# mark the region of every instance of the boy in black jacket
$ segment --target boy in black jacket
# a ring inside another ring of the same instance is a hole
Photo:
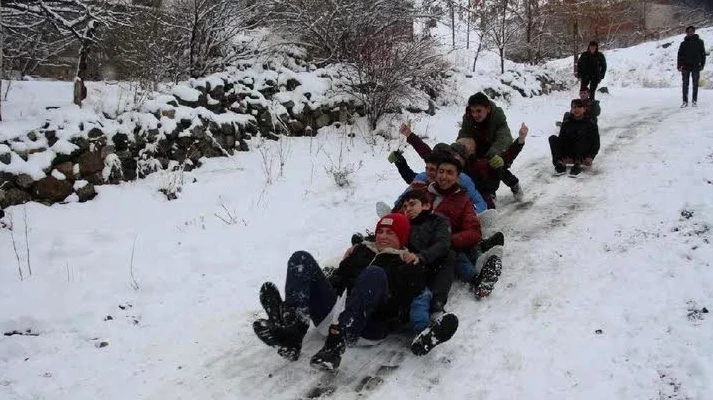
[[[253,322],[253,327],[258,337],[269,346],[277,347],[280,355],[292,361],[297,360],[301,352],[302,342],[311,321],[316,325],[329,324],[329,333],[324,346],[311,360],[311,365],[317,368],[329,370],[338,368],[347,344],[354,344],[360,337],[371,340],[382,340],[397,326],[407,321],[410,304],[425,289],[425,273],[417,255],[406,250],[410,229],[409,220],[402,214],[388,214],[380,219],[376,227],[375,242],[364,242],[350,249],[336,271],[327,278],[309,253],[303,251],[295,252],[288,262],[285,290],[286,297],[283,303],[275,285],[268,282],[261,287],[260,300],[269,318]],[[345,291],[347,295],[344,311],[338,309],[337,299]],[[338,320],[334,321],[331,315],[338,315]]]
[[[454,267],[455,255],[451,250],[451,231],[448,219],[438,214],[432,213],[432,199],[426,185],[417,182],[402,197],[403,211],[411,223],[411,229],[408,247],[419,259],[419,263],[425,267],[427,289],[412,302],[410,313],[411,324],[415,331],[419,333],[412,343],[411,350],[418,355],[426,354],[436,345],[450,339],[457,329],[458,318],[453,313],[445,313],[444,309],[450,289],[455,277]]]

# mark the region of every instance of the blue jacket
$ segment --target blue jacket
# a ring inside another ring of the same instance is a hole
[[[487,205],[482,196],[476,188],[475,184],[469,176],[463,173],[460,173],[459,178],[459,183],[467,192],[476,210],[476,213],[481,213],[487,209]],[[428,183],[428,178],[426,172],[423,172],[416,175],[413,181],[424,182]],[[407,188],[397,199],[395,204],[400,204],[402,197],[409,189]]]

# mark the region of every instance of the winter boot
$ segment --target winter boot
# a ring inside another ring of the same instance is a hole
[[[559,161],[555,163],[555,170],[556,174],[560,175],[566,173],[566,166],[563,162]]]
[[[695,100],[693,101],[692,102],[692,107],[697,107],[697,101]]]
[[[518,183],[510,188],[516,201],[522,201],[523,197],[524,197],[524,193],[519,183]]]
[[[296,361],[299,357],[301,351],[303,339],[308,329],[309,325],[300,319],[291,311],[286,311],[283,316],[284,323],[276,323],[269,320],[263,319],[258,320],[253,323],[253,328],[259,339],[269,346],[274,347],[278,347],[278,354],[290,361]]]
[[[681,105],[681,109],[682,108],[688,107],[688,101],[684,100]]]
[[[579,175],[583,170],[583,169],[580,163],[578,162],[576,162],[570,169],[569,175],[573,177],[575,177]]]
[[[472,289],[474,292],[477,299],[489,296],[493,289],[502,271],[502,262],[500,256],[493,255],[486,260],[480,273],[472,282]]]
[[[458,319],[454,314],[448,313],[444,313],[438,320],[434,321],[431,325],[416,336],[411,345],[411,350],[415,355],[420,356],[425,355],[437,345],[447,341],[454,335],[458,327]]]
[[[486,252],[495,246],[504,246],[504,236],[502,232],[496,232],[496,233],[485,239],[479,244],[481,253],[485,253]]]
[[[268,316],[268,320],[274,323],[282,323],[283,306],[283,302],[278,289],[272,282],[265,282],[260,289],[260,302]]]
[[[340,364],[342,355],[344,354],[346,347],[346,341],[338,325],[331,325],[329,329],[329,334],[322,349],[311,358],[310,365],[315,368],[328,371],[337,369]]]

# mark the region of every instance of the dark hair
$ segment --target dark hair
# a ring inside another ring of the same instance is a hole
[[[402,204],[412,199],[419,200],[423,204],[432,204],[433,202],[431,195],[426,188],[411,188],[402,196],[401,200]]]
[[[584,107],[585,105],[583,100],[579,99],[573,99],[571,102],[571,106],[574,107]]]
[[[490,101],[487,96],[483,93],[479,92],[469,97],[468,102],[468,106],[490,106]]]
[[[458,159],[456,159],[452,152],[441,152],[435,153],[435,152],[430,155],[435,155],[432,162],[438,164],[439,166],[442,164],[451,164],[455,166],[458,172],[461,172],[463,166]]]
[[[690,33],[688,32],[691,31],[691,33],[695,33],[696,28],[693,26],[688,26],[685,30],[686,33]]]
[[[465,145],[461,143],[457,142],[450,144],[450,149],[456,154],[460,156],[464,161],[468,159],[468,151]]]

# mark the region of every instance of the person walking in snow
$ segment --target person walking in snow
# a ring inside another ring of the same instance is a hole
[[[698,87],[700,75],[700,71],[704,69],[706,58],[705,48],[703,40],[695,33],[695,27],[689,26],[685,29],[686,35],[679,47],[677,59],[677,69],[682,73],[682,95],[683,101],[681,107],[688,107],[688,98],[689,80],[692,80],[692,106],[697,106]]]
[[[466,137],[475,140],[475,158],[486,159],[487,163],[498,183],[501,181],[509,187],[517,200],[522,198],[522,189],[516,176],[509,170],[509,166],[504,157],[505,153],[513,143],[512,135],[502,108],[498,107],[482,92],[478,92],[469,98],[458,135],[458,139]],[[523,122],[519,132],[523,143],[528,130],[527,126]],[[486,198],[486,202],[494,204],[494,191],[492,191],[490,199]]]
[[[600,148],[600,139],[597,125],[590,119],[585,117],[585,107],[584,102],[580,99],[574,99],[571,103],[571,117],[564,120],[560,129],[559,136],[553,135],[549,137],[549,141],[552,157],[552,162],[555,168],[556,173],[561,174],[566,173],[566,163],[567,159],[572,159],[573,165],[570,170],[570,175],[575,176],[579,175],[582,171],[582,165],[591,166]]]
[[[580,54],[577,63],[576,76],[581,80],[580,87],[580,92],[588,88],[591,100],[595,99],[596,89],[605,76],[607,68],[606,60],[603,54],[599,51],[598,42],[590,40],[587,51]]]
[[[303,340],[311,320],[319,329],[328,327],[328,336],[322,349],[312,357],[310,363],[316,368],[329,370],[338,368],[347,345],[353,345],[361,338],[374,341],[384,339],[395,327],[408,320],[411,302],[425,290],[425,271],[418,255],[407,250],[406,245],[409,239],[410,223],[403,214],[388,214],[379,220],[376,227],[375,242],[364,242],[350,248],[337,269],[327,278],[311,255],[304,251],[295,252],[288,261],[284,303],[274,283],[266,282],[260,289],[260,300],[269,318],[256,320],[252,325],[257,336],[269,346],[278,348],[278,354],[291,361],[296,361],[300,356]],[[452,318],[444,318],[433,326],[421,339],[430,343],[437,343],[455,331]],[[346,293],[344,309],[340,309],[338,297]]]

